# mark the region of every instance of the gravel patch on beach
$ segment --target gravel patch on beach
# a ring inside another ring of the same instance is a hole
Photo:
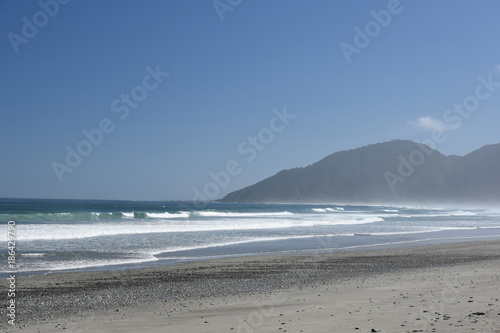
[[[314,255],[245,257],[186,263],[184,265],[116,272],[90,272],[55,274],[17,279],[17,322],[20,327],[26,324],[64,316],[88,314],[106,311],[117,311],[126,306],[157,302],[165,302],[173,306],[187,300],[202,300],[208,297],[222,297],[232,295],[250,295],[267,293],[282,289],[313,287],[317,285],[335,283],[344,280],[404,270],[431,270],[436,267],[453,266],[479,261],[500,259],[500,242],[473,242],[467,243],[375,251],[365,251]],[[2,318],[6,318],[6,307],[1,307],[0,314]],[[8,325],[5,320],[0,323],[0,328]],[[2,289],[7,286],[6,281],[2,281]]]

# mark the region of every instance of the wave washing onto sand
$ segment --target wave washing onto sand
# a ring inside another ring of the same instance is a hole
[[[399,236],[416,234],[433,233],[443,231],[459,231],[474,230],[480,227],[430,227],[427,229],[411,231],[405,231],[383,232],[360,233],[353,234],[356,236]]]
[[[310,239],[318,237],[351,237],[356,235],[354,234],[326,234],[324,235],[304,235],[273,237],[268,237],[252,238],[244,240],[239,240],[235,241],[218,243],[212,244],[207,244],[195,246],[181,247],[176,247],[159,249],[155,249],[147,252],[148,253],[156,256],[161,254],[165,256],[170,253],[197,250],[213,248],[230,246],[260,242],[285,241],[300,239]],[[169,259],[173,257],[168,256]],[[180,257],[174,257],[177,259]]]
[[[415,207],[320,204],[313,205],[295,204],[247,204],[205,203],[202,209],[196,209],[200,203],[170,202],[119,202],[113,201],[0,199],[0,220],[16,220],[16,240],[19,244],[19,267],[24,272],[70,269],[90,269],[96,267],[111,269],[117,265],[155,265],[152,261],[256,254],[261,253],[285,253],[291,251],[328,250],[384,244],[409,243],[425,239],[475,236],[486,237],[492,234],[500,234],[500,213],[496,211]],[[1,233],[0,240],[6,241],[6,233]],[[2,260],[0,265],[3,269],[7,260]]]
[[[160,260],[153,255],[145,255],[140,258],[118,259],[87,259],[69,260],[50,262],[50,267],[45,261],[37,264],[33,264],[29,267],[21,267],[17,272],[47,272],[69,270],[79,270],[93,268],[118,266],[121,265],[131,265],[142,264]]]
[[[178,253],[228,247],[259,242],[287,241],[305,239],[313,239],[319,237],[351,237],[355,234],[326,234],[321,236],[315,235],[309,235],[277,237],[261,237],[225,242],[204,244],[193,246],[184,246],[157,248],[132,251],[122,253],[126,258],[107,258],[77,259],[73,257],[72,259],[61,260],[60,258],[66,256],[64,253],[55,253],[51,252],[41,253],[29,253],[19,254],[20,258],[25,258],[46,257],[44,261],[33,263],[29,266],[21,265],[17,271],[21,272],[40,271],[49,269],[50,271],[71,270],[78,270],[86,268],[96,268],[100,267],[125,265],[142,264],[166,259],[178,261],[178,260],[199,259],[188,256],[179,256]],[[111,253],[116,256],[118,253]],[[213,256],[217,258],[222,256]],[[213,257],[207,255],[206,257]]]

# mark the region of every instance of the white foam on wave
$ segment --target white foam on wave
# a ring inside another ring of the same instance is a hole
[[[464,211],[460,210],[458,211],[452,212],[448,215],[451,216],[476,216],[477,214],[473,212],[468,211]]]
[[[184,212],[172,213],[164,212],[166,213],[146,213],[146,216],[152,218],[163,219],[182,218],[186,218],[190,217],[190,214],[188,212]]]
[[[399,217],[406,218],[417,218],[426,217],[424,218],[431,217],[439,217],[470,216],[478,216],[478,214],[470,211],[457,210],[459,211],[444,211],[441,213],[422,213],[406,214],[402,214],[398,215]]]
[[[153,221],[148,221],[144,220],[139,223],[126,221],[103,223],[69,224],[26,224],[18,226],[18,239],[27,241],[32,240],[47,240],[80,239],[104,236],[157,233],[186,232],[197,232],[235,230],[256,230],[277,229],[299,227],[338,225],[354,225],[381,222],[385,220],[377,216],[362,216],[352,215],[333,218],[307,219],[303,218],[297,219],[278,219],[274,218],[248,219],[243,219],[235,220],[231,219],[186,221],[184,220],[169,219]]]
[[[343,219],[342,219],[330,221],[326,224],[324,225],[353,225],[366,224],[380,222],[384,222],[384,219],[381,217],[371,217],[370,215],[370,217]]]
[[[321,213],[332,212],[342,212],[345,210],[341,207],[335,208],[331,208],[329,207],[327,208],[311,208],[311,210],[317,212]]]
[[[281,212],[270,212],[248,213],[230,212],[208,211],[202,211],[197,213],[199,216],[208,217],[271,217],[290,216],[295,215],[292,213],[287,211]]]

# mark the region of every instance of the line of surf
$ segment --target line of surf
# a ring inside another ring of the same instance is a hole
[[[240,220],[236,222],[234,220],[220,221],[190,221],[187,223],[180,221],[162,221],[135,223],[131,222],[119,223],[100,223],[78,224],[31,224],[19,225],[17,235],[19,241],[81,239],[97,237],[138,234],[153,234],[162,233],[185,232],[227,231],[236,230],[255,230],[278,229],[301,227],[337,225],[356,225],[383,222],[384,220],[378,217],[364,217],[360,218],[329,220],[327,219],[311,219],[305,220],[301,219],[297,220],[293,219],[274,219]]]

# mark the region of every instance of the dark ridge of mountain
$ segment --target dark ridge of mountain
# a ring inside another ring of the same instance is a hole
[[[243,189],[230,193],[220,200],[224,202],[280,202],[301,203],[320,202],[351,203],[456,203],[466,202],[489,203],[498,203],[500,199],[500,144],[485,146],[465,156],[446,156],[425,145],[406,140],[394,140],[389,142],[374,144],[351,150],[334,153],[315,163],[306,167],[280,171],[275,175]]]
[[[500,144],[495,144],[491,145],[487,145],[464,156],[457,165],[455,171],[454,178],[457,182],[457,186],[460,190],[459,194],[462,201],[476,200],[479,204],[482,201],[489,201],[498,204],[500,203]]]

